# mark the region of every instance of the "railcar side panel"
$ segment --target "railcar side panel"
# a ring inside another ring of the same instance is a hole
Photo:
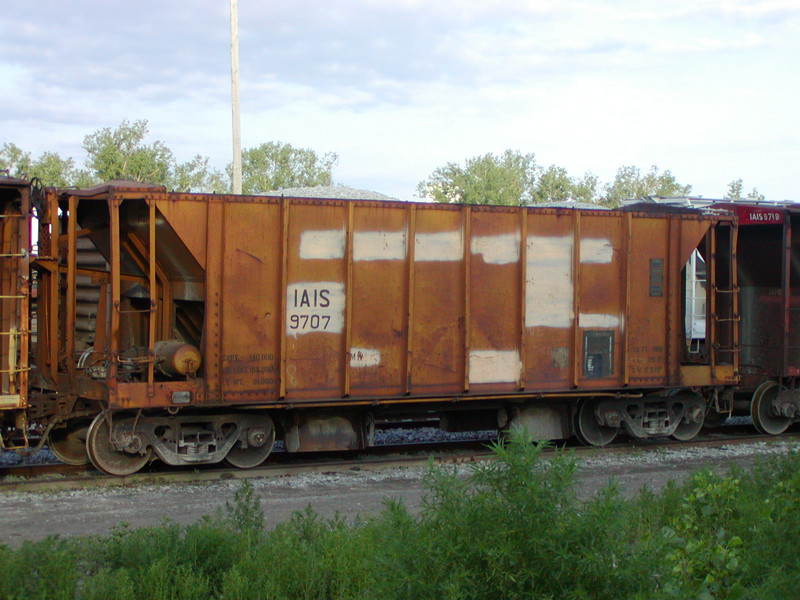
[[[313,399],[342,397],[344,391],[343,354],[345,349],[347,297],[346,292],[347,264],[345,258],[347,209],[341,202],[321,205],[294,203],[289,208],[287,242],[288,251],[284,326],[286,339],[285,394],[286,399]]]
[[[279,395],[277,375],[281,283],[277,275],[280,271],[280,223],[280,208],[274,204],[250,204],[229,202],[224,204],[224,232],[219,250],[222,254],[222,291],[220,313],[222,398],[227,402],[264,402]]]
[[[573,228],[574,216],[571,212],[537,214],[529,211],[527,217],[524,304],[524,315],[526,359],[524,366],[526,383],[529,389],[556,390],[573,385],[575,335],[573,330],[574,310],[573,270],[575,261]]]
[[[409,278],[407,258],[408,246],[407,222],[410,210],[395,206],[366,205],[353,208],[352,263],[351,302],[348,313],[351,324],[349,344],[346,352],[344,368],[347,376],[346,389],[352,398],[383,396],[399,396],[406,392],[407,326]]]
[[[525,388],[522,365],[525,359],[523,311],[524,305],[521,265],[521,227],[520,211],[484,211],[473,209],[470,213],[468,267],[469,287],[466,310],[470,332],[465,357],[468,374],[464,387],[475,393],[487,390],[494,392],[511,392]]]
[[[628,258],[630,262],[630,310],[627,327],[629,381],[631,385],[652,385],[663,381],[667,376],[667,328],[669,291],[667,287],[671,280],[667,277],[668,237],[669,222],[658,219],[632,219],[631,226],[630,253]]]
[[[465,388],[464,354],[465,348],[465,280],[464,257],[465,247],[464,232],[466,211],[456,210],[445,207],[430,209],[418,207],[416,211],[413,261],[409,266],[414,272],[414,283],[411,293],[413,306],[410,318],[410,340],[412,344],[409,393],[425,395],[462,393]]]
[[[576,287],[578,288],[575,311],[577,315],[576,358],[576,372],[578,385],[582,387],[622,385],[622,366],[624,359],[622,337],[625,319],[625,305],[622,287],[627,282],[625,247],[627,240],[622,230],[624,219],[596,215],[588,215],[576,222],[577,270]]]

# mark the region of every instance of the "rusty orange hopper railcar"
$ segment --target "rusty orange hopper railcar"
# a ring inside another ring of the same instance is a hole
[[[243,469],[263,462],[278,438],[289,452],[361,448],[371,444],[375,421],[429,413],[447,430],[526,428],[537,438],[563,439],[575,434],[590,444],[607,444],[621,427],[634,436],[671,435],[684,440],[698,433],[709,401],[737,382],[735,222],[730,215],[670,208],[652,212],[473,206],[376,201],[166,193],[163,188],[116,181],[85,191],[49,191],[39,212],[38,325],[35,417],[46,424],[53,450],[68,462],[92,461],[100,470],[117,475],[133,473],[154,457],[172,465],[225,461]],[[692,253],[704,256],[708,271],[706,328],[701,339],[687,340],[684,272]]]

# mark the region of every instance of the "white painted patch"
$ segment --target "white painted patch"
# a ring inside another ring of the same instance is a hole
[[[341,259],[344,257],[345,245],[345,234],[344,230],[310,230],[302,232],[301,236],[299,252],[301,259]]]
[[[519,381],[522,366],[517,350],[506,351],[488,350],[471,350],[469,358],[469,380],[471,384],[490,383],[514,383]]]
[[[344,284],[337,282],[304,282],[288,285],[287,290],[286,335],[293,337],[304,334],[317,332],[338,334],[342,332],[344,325],[344,317],[345,299]]]
[[[565,328],[570,327],[574,318],[572,269],[573,257],[573,236],[554,237],[540,236],[528,236],[527,242],[526,311],[526,327],[542,327]]]
[[[380,351],[375,349],[351,348],[350,353],[350,367],[354,368],[371,367],[380,365],[381,359]]]
[[[620,323],[620,319],[618,315],[598,314],[591,314],[581,313],[579,316],[579,326],[585,328],[597,328],[612,329],[618,327]]]
[[[461,230],[456,231],[426,234],[417,234],[415,241],[415,262],[438,261],[458,261],[463,259],[463,248]]]
[[[403,260],[406,255],[406,236],[404,231],[393,232],[371,231],[369,232],[355,232],[353,238],[353,260],[358,261],[395,260]]]
[[[497,265],[515,263],[519,260],[519,233],[515,234],[504,234],[492,236],[477,236],[472,238],[471,243],[471,253],[483,255],[484,262]]]
[[[613,258],[613,247],[608,239],[585,238],[580,240],[580,263],[587,263],[606,264],[611,262]]]

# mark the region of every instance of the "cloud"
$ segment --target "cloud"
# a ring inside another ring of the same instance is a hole
[[[83,2],[79,4],[51,0],[40,2],[14,3],[0,25],[4,42],[0,57],[3,62],[23,64],[41,84],[94,92],[111,89],[134,89],[147,84],[158,84],[178,86],[182,83],[180,74],[187,71],[224,70],[228,68],[228,31],[219,25],[225,21],[214,20],[210,2],[197,2],[193,10],[179,9],[171,3],[141,2]],[[220,52],[208,52],[209,45],[217,46]]]
[[[542,163],[563,165],[574,175],[590,169],[607,179],[623,164],[658,165],[679,175],[677,164],[690,166],[693,179],[701,170],[725,172],[723,185],[738,175],[729,166],[747,164],[753,175],[741,174],[760,187],[757,169],[798,189],[785,157],[799,155],[798,139],[785,136],[800,89],[791,58],[800,55],[800,8],[795,0],[677,0],[673,2],[542,0],[393,0],[297,0],[293,2],[239,2],[242,121],[245,146],[276,139],[341,156],[337,179],[409,198],[417,182],[443,163],[510,148],[535,153]],[[102,127],[114,127],[124,118],[149,120],[152,138],[164,141],[182,161],[198,153],[211,156],[215,166],[223,167],[230,155],[230,91],[228,2],[216,0],[132,1],[7,0],[0,29],[4,42],[0,47],[0,111],[4,116],[4,138],[33,151],[54,150],[79,158],[83,136]]]

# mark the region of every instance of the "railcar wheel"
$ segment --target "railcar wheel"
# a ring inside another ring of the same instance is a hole
[[[271,452],[273,448],[275,439],[275,429],[270,418],[266,417],[263,427],[251,428],[247,435],[248,439],[248,448],[242,449],[241,441],[237,441],[225,457],[224,462],[230,466],[241,469],[248,469],[256,467],[264,462]]]
[[[688,412],[681,421],[673,432],[672,437],[679,441],[688,441],[694,438],[703,428],[705,420],[705,413],[700,409],[694,409],[690,408]],[[699,411],[694,415],[690,414],[695,410]],[[694,416],[700,420],[695,420]]]
[[[595,415],[596,401],[588,399],[582,401],[575,416],[575,432],[580,441],[584,444],[599,447],[607,445],[614,440],[618,433],[619,429],[615,427],[610,427],[599,424]]]
[[[110,432],[109,421],[106,413],[100,413],[89,426],[86,442],[88,456],[93,465],[99,470],[111,475],[120,476],[126,476],[137,472],[151,460],[152,452],[149,448],[143,455],[117,451],[113,446],[110,440]]]
[[[86,440],[90,421],[80,420],[75,420],[67,423],[65,427],[51,430],[48,436],[47,444],[51,452],[62,462],[69,465],[80,466],[89,464],[89,457],[87,451]]]
[[[758,431],[764,434],[771,435],[778,435],[784,432],[792,422],[792,418],[773,414],[771,408],[772,402],[781,389],[779,383],[775,381],[766,381],[757,388],[754,393],[751,402],[751,416],[754,424]]]

